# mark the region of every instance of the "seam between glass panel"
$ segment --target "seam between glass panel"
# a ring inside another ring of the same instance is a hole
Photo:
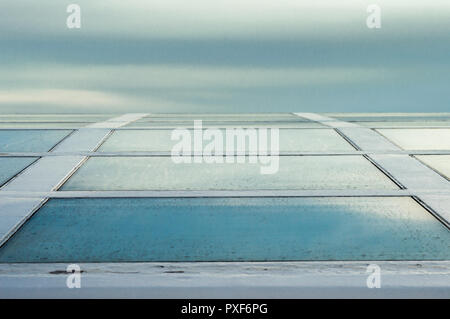
[[[372,164],[387,177],[395,184],[401,189],[406,189],[408,188],[404,185],[389,172],[385,169],[368,155],[363,155],[364,159],[365,158]]]
[[[48,198],[43,198],[38,205],[37,205],[23,218],[19,220],[19,221],[14,227],[10,229],[6,235],[1,238],[0,239],[0,249],[7,243],[9,239],[13,237],[22,226],[34,215],[41,209],[48,200]]]
[[[60,181],[53,189],[56,191],[60,189],[67,181],[69,179],[75,174],[78,169],[86,163],[90,157],[88,156],[84,156],[84,158],[67,174],[65,178]],[[96,146],[93,150],[93,152],[96,152],[100,147],[111,135],[113,130],[109,130],[109,131]]]
[[[2,184],[0,186],[0,192],[1,190],[1,189],[23,172],[25,170],[29,167],[31,166],[38,161],[41,157],[36,157],[32,162],[25,166],[25,167],[15,174],[10,178]],[[31,156],[26,156],[26,158],[34,158]],[[6,157],[9,158],[15,158],[15,156],[10,156],[12,157]]]
[[[78,131],[76,130],[71,130],[71,131],[54,145],[48,150],[48,153],[51,152],[60,144],[70,136],[74,134],[75,131]]]
[[[403,150],[408,151],[402,147],[395,142],[393,141],[382,133],[377,129],[370,129],[377,134],[381,135],[383,137],[391,143],[400,149]],[[390,127],[389,129],[391,129]]]
[[[450,182],[450,177],[448,177],[439,171],[428,164],[426,163],[422,160],[416,157],[416,155],[410,154],[411,157],[418,161],[444,178],[448,181]],[[429,154],[416,154],[420,156],[426,156]],[[441,155],[439,154],[431,154],[434,155]]]
[[[358,151],[362,151],[362,149],[349,138],[340,130],[338,128],[334,128],[334,129],[337,133],[338,134],[347,142]]]
[[[438,213],[424,201],[419,197],[415,196],[412,196],[413,201],[414,200],[420,205],[428,212],[434,217],[438,220],[449,230],[450,230],[450,223]]]

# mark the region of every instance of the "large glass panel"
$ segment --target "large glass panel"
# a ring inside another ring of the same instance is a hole
[[[400,122],[407,121],[418,121],[422,122],[433,121],[450,121],[450,113],[328,113],[327,115],[331,117],[345,121],[369,121],[373,122],[400,121]]]
[[[201,121],[204,128],[212,127],[216,128],[237,127],[264,127],[287,128],[321,128],[325,126],[315,122],[299,121],[273,121],[261,122],[254,121],[250,122],[240,121]],[[186,121],[155,121],[151,122],[145,121],[138,121],[130,123],[125,127],[130,128],[190,128],[194,127],[194,120],[188,120]]]
[[[52,114],[37,114],[33,115],[0,115],[0,122],[95,122],[104,121],[115,116],[111,115],[88,115],[90,114],[84,115],[81,114],[77,115],[72,115],[66,114],[68,115]]]
[[[395,128],[400,127],[398,128],[405,127],[411,128],[430,127],[450,127],[450,121],[428,121],[430,122],[418,121],[400,122],[394,121],[388,121],[384,122],[358,122],[359,125],[368,127],[381,128]]]
[[[218,121],[285,121],[308,121],[308,120],[290,113],[258,113],[252,114],[244,113],[216,114],[212,113],[210,114],[201,113],[197,114],[154,114],[144,117],[138,121],[192,121],[196,119],[205,121],[209,120]]]
[[[415,157],[419,159],[419,160],[431,167],[445,176],[449,179],[450,179],[450,155],[420,155]]]
[[[46,152],[50,149],[71,132],[70,130],[0,130],[0,152]]]
[[[91,123],[59,122],[0,122],[0,129],[77,129],[88,125]]]
[[[379,132],[397,145],[406,150],[450,150],[450,129],[439,128],[435,129],[382,129],[376,130]]]
[[[26,167],[36,160],[36,158],[26,157],[0,157],[0,186],[1,186],[17,174]]]
[[[350,151],[355,149],[333,130],[325,129],[281,129],[279,132],[279,141],[280,151]],[[101,146],[100,151],[109,152],[132,151],[171,151],[172,147],[179,142],[171,139],[172,130],[120,130],[114,132],[110,138]],[[226,146],[226,135],[225,130],[221,129],[222,145]],[[191,129],[191,146],[193,151],[193,138],[194,134]],[[267,130],[268,142],[270,142],[270,131]],[[257,130],[253,131],[258,139],[259,134]],[[245,151],[249,151],[247,139]],[[203,144],[206,145],[211,141],[204,141]]]
[[[259,261],[360,260],[450,260],[450,232],[438,221],[412,199],[406,198],[241,198],[127,199],[56,199],[49,202],[34,215],[0,250],[0,262],[121,262],[168,261],[172,262],[189,261]]]
[[[272,164],[255,164],[245,163],[182,163],[178,164],[174,163],[171,157],[92,157],[63,185],[62,190],[248,190],[307,189],[398,189],[398,187],[374,166],[362,156],[280,156],[278,164],[275,157],[271,158]],[[261,167],[266,167],[272,165],[274,174],[261,175]],[[279,171],[275,170],[279,165]]]
[[[222,118],[220,117],[203,117],[181,118],[164,118],[150,117],[148,118],[143,118],[137,121],[140,122],[158,122],[156,123],[163,122],[192,122],[195,120],[201,120],[204,122],[223,123],[221,122],[230,123],[240,122],[244,123],[253,122],[261,123],[282,122],[306,122],[308,121],[299,117],[282,118],[284,117],[264,118],[253,118],[231,117]]]

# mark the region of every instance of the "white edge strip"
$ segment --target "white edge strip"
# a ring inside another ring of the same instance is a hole
[[[107,128],[112,129],[121,127],[147,116],[147,113],[128,113],[130,114],[125,114],[121,116],[113,118],[103,122],[95,123],[86,126],[86,128]]]

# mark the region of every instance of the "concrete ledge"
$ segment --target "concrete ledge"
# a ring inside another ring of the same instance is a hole
[[[67,274],[66,270],[67,264],[0,264],[0,298],[173,298],[450,298],[450,261],[381,261],[359,262],[277,262],[255,263],[250,262],[214,263],[129,263],[81,264],[81,289],[69,289],[66,285]],[[366,282],[368,275],[367,268],[368,264],[377,264],[381,270],[381,288],[368,288]]]

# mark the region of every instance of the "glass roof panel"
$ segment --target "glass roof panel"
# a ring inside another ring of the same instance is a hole
[[[363,126],[381,128],[412,127],[412,128],[429,127],[450,127],[450,121],[406,121],[402,122],[392,121],[388,121],[386,122],[358,122],[359,125]]]
[[[281,129],[279,132],[280,151],[350,151],[355,149],[333,130],[329,129]],[[129,152],[140,151],[171,151],[171,148],[178,142],[171,140],[172,130],[119,130],[114,132],[100,148],[99,151],[110,152],[118,152],[125,151]],[[225,139],[226,135],[223,129],[221,131],[223,137],[222,142],[226,146]],[[208,144],[211,141],[203,141],[204,145]],[[248,142],[245,150],[248,151]],[[267,133],[270,138],[270,132]],[[192,150],[193,148],[193,140],[192,142]],[[193,131],[190,135],[193,136]]]
[[[28,157],[0,157],[0,186],[1,186],[17,174],[26,167],[36,160],[36,158]]]
[[[175,199],[147,198],[127,199],[55,199],[50,201],[33,216],[0,250],[0,262],[80,262],[217,261],[376,260],[444,260],[450,258],[450,232],[412,198],[193,198]]]
[[[210,164],[188,163],[174,163],[171,157],[92,157],[63,185],[62,190],[261,190],[294,189],[310,190],[319,189],[399,189],[396,185],[374,166],[362,156],[279,156],[279,170],[274,174],[261,175],[261,167],[271,165],[275,168],[277,164],[275,157],[271,159],[273,163],[263,163],[250,164],[247,157],[246,163],[214,163]]]
[[[47,152],[57,144],[61,140],[69,134],[72,130],[0,130],[0,152]]]
[[[401,121],[399,122],[408,121],[418,121],[422,122],[429,121],[450,121],[450,113],[329,113],[325,115],[345,121],[366,121],[377,122],[394,121],[394,122]]]
[[[378,129],[377,131],[402,148],[406,150],[450,150],[450,129],[438,128],[436,129]]]
[[[146,121],[187,120],[193,121],[194,119],[224,121],[271,121],[288,120],[307,121],[307,119],[300,117],[290,113],[231,113],[227,114],[225,113],[221,114],[217,113],[200,113],[196,114],[193,113],[189,114],[152,114],[145,117],[139,121]]]
[[[78,123],[72,122],[74,123],[64,122],[0,122],[0,129],[77,129],[88,125],[91,123]]]
[[[434,169],[449,179],[450,179],[450,155],[418,155],[414,157],[418,158],[421,161]]]
[[[77,115],[73,114],[67,114],[63,115],[59,114],[43,114],[21,115],[18,114],[14,115],[0,115],[0,122],[96,122],[103,121],[112,117],[112,115],[97,115],[81,114]]]
[[[254,121],[228,121],[230,122],[222,121],[202,121],[202,126],[205,128],[212,127],[217,128],[236,127],[263,127],[286,128],[321,128],[325,127],[321,124],[316,122],[310,122],[298,120],[294,121],[269,121],[265,122],[261,121],[260,122]],[[130,123],[125,127],[130,128],[193,128],[194,124],[194,120],[188,120],[186,121],[166,121],[162,122],[155,121],[151,122],[145,121],[138,121]]]

